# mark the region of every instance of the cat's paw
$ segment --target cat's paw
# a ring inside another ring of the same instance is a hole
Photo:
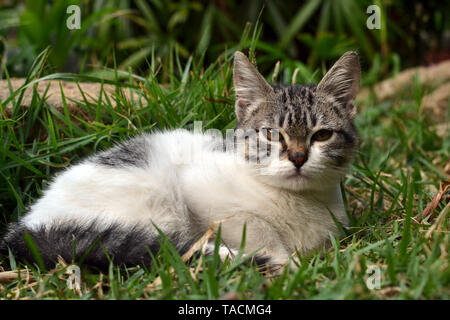
[[[291,270],[297,270],[298,268],[297,264],[287,258],[273,256],[265,252],[263,253],[257,253],[254,255],[243,254],[241,257],[249,263],[252,264],[257,265],[259,270],[265,274],[276,275],[280,275],[287,266]],[[238,256],[239,250],[228,247],[224,245],[220,245],[218,250],[218,254],[222,262],[224,262],[228,259],[233,260]],[[211,255],[214,253],[215,245],[213,242],[207,244],[206,251],[206,255]]]
[[[238,254],[238,250],[229,248],[228,247],[224,245],[220,245],[219,249],[218,250],[218,254],[222,262],[224,262],[227,258],[231,259],[234,259],[237,255]],[[214,252],[215,248],[215,244],[211,242],[207,244],[206,251],[206,255],[212,255]]]

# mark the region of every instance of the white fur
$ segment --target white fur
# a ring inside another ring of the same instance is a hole
[[[226,219],[222,224],[222,240],[231,248],[239,248],[243,226],[247,224],[246,252],[262,249],[261,253],[269,254],[276,263],[286,262],[289,256],[297,249],[304,253],[324,243],[329,237],[330,232],[336,234],[337,229],[328,211],[332,212],[342,224],[347,223],[339,188],[339,178],[333,176],[329,179],[311,181],[321,168],[309,168],[305,165],[305,177],[288,178],[279,171],[289,174],[295,170],[288,161],[271,162],[267,168],[260,168],[239,160],[232,154],[213,151],[214,142],[211,136],[192,133],[184,130],[146,135],[151,148],[148,168],[129,167],[125,168],[112,168],[99,165],[89,161],[70,167],[56,177],[41,199],[32,206],[30,211],[22,220],[30,228],[75,220],[79,223],[87,223],[93,219],[98,219],[106,224],[116,222],[152,227],[152,222],[165,232],[176,230],[188,237],[203,232],[215,221]],[[320,157],[320,153],[312,148],[311,157]]]

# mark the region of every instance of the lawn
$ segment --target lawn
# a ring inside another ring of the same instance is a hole
[[[36,265],[25,265],[16,261],[13,256],[0,256],[0,299],[7,299],[332,299],[450,299],[449,239],[449,205],[444,198],[431,210],[424,210],[438,193],[441,181],[448,180],[450,139],[447,133],[439,136],[421,107],[422,99],[432,89],[417,81],[394,98],[378,103],[372,96],[358,102],[357,127],[361,136],[361,146],[351,169],[342,183],[342,190],[351,224],[349,228],[341,228],[342,238],[333,240],[331,249],[319,249],[302,259],[297,271],[286,270],[280,275],[265,274],[239,256],[234,260],[221,262],[217,255],[193,257],[187,264],[165,240],[151,268],[110,266],[108,273],[100,273],[82,267],[80,290],[67,287],[67,266],[63,261],[54,270],[44,270]],[[53,73],[43,76],[49,51],[42,52],[29,71],[25,86],[32,86],[38,82],[47,79],[117,85],[113,92],[89,99],[79,86],[83,99],[76,101],[77,109],[73,111],[65,99],[63,82],[60,89],[64,101],[59,109],[47,103],[48,96],[40,95],[35,91],[29,108],[22,107],[23,91],[10,91],[10,97],[0,103],[0,210],[1,228],[25,214],[26,208],[41,195],[52,176],[83,157],[137,133],[162,128],[192,128],[194,121],[202,121],[205,128],[229,129],[235,125],[233,110],[234,96],[232,85],[232,52],[231,48],[210,64],[204,63],[201,54],[183,63],[174,49],[169,63],[162,66],[154,55],[147,61],[150,72],[145,77],[114,68],[87,75]],[[283,60],[277,74],[267,73],[268,78],[286,82],[292,80],[292,70],[284,69]],[[322,75],[317,69],[309,79],[304,73],[297,76],[296,83],[308,82]],[[164,83],[157,73],[164,73]],[[6,67],[4,78],[10,79]]]

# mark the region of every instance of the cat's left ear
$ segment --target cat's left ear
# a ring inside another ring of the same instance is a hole
[[[266,81],[256,68],[241,51],[236,51],[234,55],[234,64],[233,75],[234,87],[236,95],[236,113],[238,118],[244,115],[249,107],[256,104],[261,101],[265,100],[273,93],[273,89]]]
[[[328,95],[331,95],[342,107],[346,107],[354,114],[354,109],[353,102],[359,89],[360,77],[360,65],[358,55],[355,51],[350,51],[341,56],[341,57],[326,74],[318,85],[317,90],[321,91]]]

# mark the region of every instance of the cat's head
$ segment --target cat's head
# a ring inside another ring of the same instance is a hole
[[[261,167],[261,176],[270,184],[294,190],[313,190],[322,189],[339,182],[351,162],[358,145],[358,135],[354,125],[355,108],[353,103],[359,87],[360,75],[360,66],[357,53],[352,51],[344,54],[334,65],[317,85],[270,85],[242,52],[236,52],[234,58],[234,84],[236,95],[235,111],[238,123],[237,128],[246,131],[256,130],[256,136],[259,142],[265,142],[280,154],[258,151],[258,162],[265,163]]]

